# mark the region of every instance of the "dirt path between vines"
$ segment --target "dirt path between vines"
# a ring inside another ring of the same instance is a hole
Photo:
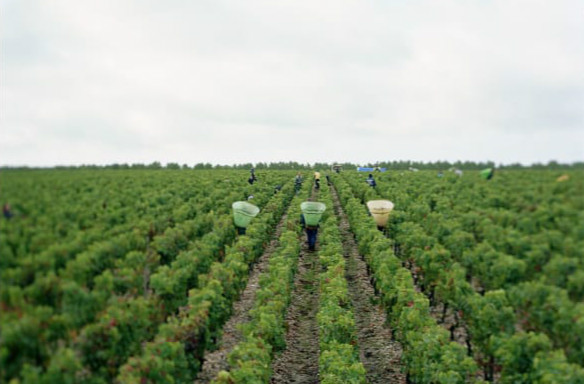
[[[223,334],[219,345],[219,349],[205,354],[202,369],[194,383],[199,384],[208,383],[215,378],[220,371],[229,369],[227,357],[232,350],[242,339],[242,334],[238,329],[238,325],[248,322],[252,319],[249,314],[255,300],[256,292],[259,287],[259,278],[268,266],[269,260],[279,244],[279,239],[287,219],[287,212],[282,217],[276,228],[273,238],[258,261],[252,267],[246,287],[238,300],[233,305],[233,313],[230,318],[223,327]]]
[[[280,355],[276,356],[272,364],[273,374],[270,383],[275,384],[312,384],[320,382],[318,375],[319,369],[319,331],[316,317],[319,308],[318,257],[318,238],[317,242],[317,251],[309,251],[305,236],[303,233],[301,249],[298,262],[298,270],[295,276],[294,285],[291,302],[286,314],[287,331],[285,341],[287,347]],[[310,200],[314,201],[317,194],[313,188]]]
[[[341,206],[336,190],[331,186],[335,212],[339,220],[339,227],[343,241],[344,254],[346,261],[346,267],[345,276],[347,280],[357,331],[357,336],[361,361],[366,369],[366,376],[368,383],[374,384],[389,383],[406,383],[405,374],[401,372],[402,364],[401,365],[402,348],[399,342],[392,340],[391,329],[386,325],[387,320],[385,312],[380,306],[373,303],[378,301],[369,277],[366,264],[360,254],[349,225],[347,217]]]
[[[286,322],[288,329],[285,340],[287,347],[273,362],[273,375],[270,382],[280,384],[294,383],[299,384],[308,384],[319,383],[318,372],[319,346],[319,333],[316,317],[319,307],[318,262],[318,251],[309,251],[307,244],[303,241],[299,259],[298,270],[295,278],[291,304],[286,315]]]

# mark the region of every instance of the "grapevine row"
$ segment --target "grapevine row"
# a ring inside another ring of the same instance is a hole
[[[309,189],[311,183],[304,183],[302,189],[293,199],[288,210],[287,217],[284,229],[279,239],[279,247],[269,260],[267,269],[260,275],[259,284],[251,313],[251,320],[242,327],[243,340],[237,344],[228,356],[229,372],[220,371],[213,383],[225,383],[269,382],[271,375],[271,365],[274,355],[285,348],[285,336],[286,328],[284,322],[286,310],[290,303],[300,247],[299,241],[300,229],[300,205]]]
[[[414,268],[417,282],[433,303],[440,302],[444,305],[444,315],[448,306],[452,307],[455,321],[450,330],[462,325],[466,328],[468,349],[483,368],[486,379],[493,380],[495,371],[500,369],[501,381],[525,380],[537,382],[544,379],[552,371],[563,371],[566,383],[582,376],[581,368],[567,362],[562,352],[554,350],[552,342],[544,334],[515,332],[517,321],[515,313],[517,306],[505,291],[498,289],[479,294],[472,287],[469,272],[462,264],[463,256],[470,261],[476,271],[483,266],[486,274],[499,279],[508,279],[519,261],[508,255],[493,255],[499,258],[496,264],[484,265],[484,247],[473,250],[475,239],[452,220],[444,220],[439,208],[449,206],[448,202],[440,199],[441,194],[433,194],[431,198],[437,201],[427,209],[408,199],[410,214],[420,222],[408,221],[408,211],[403,213],[398,210],[393,213],[389,232],[394,234],[398,247],[405,263]],[[375,192],[353,183],[362,197],[370,198]],[[525,284],[519,289],[511,290],[511,294],[525,291]],[[505,286],[505,280],[501,280],[497,287]],[[380,182],[378,190],[385,191]],[[518,348],[523,348],[523,353],[517,353]],[[437,212],[432,212],[433,205]],[[500,273],[496,268],[501,267]]]
[[[351,306],[345,274],[345,261],[341,236],[338,226],[338,221],[334,213],[331,192],[327,184],[323,183],[321,187],[322,191],[321,201],[327,205],[321,228],[319,257],[320,265],[323,270],[320,274],[320,308],[317,316],[319,328],[320,357],[319,362],[319,375],[322,383],[345,383],[360,384],[366,382],[365,369],[363,365],[359,360],[354,314]]]
[[[393,252],[393,243],[380,232],[360,201],[354,197],[351,188],[341,177],[334,175],[333,180],[339,194],[344,209],[348,216],[351,228],[357,239],[360,251],[364,256],[371,270],[375,286],[388,313],[388,318],[395,333],[395,337],[403,346],[403,361],[409,381],[422,383],[435,382],[465,383],[473,380],[477,367],[473,360],[468,357],[464,348],[456,343],[450,342],[448,332],[438,325],[429,312],[429,301],[424,295],[416,291],[411,273],[405,268]]]
[[[168,381],[183,382],[193,379],[200,368],[205,350],[216,344],[222,325],[231,313],[231,304],[238,296],[240,291],[244,288],[250,266],[260,254],[293,194],[293,187],[288,183],[264,208],[260,214],[252,222],[245,236],[239,237],[233,247],[227,248],[223,262],[213,262],[207,274],[199,276],[198,287],[189,291],[187,305],[180,308],[178,314],[170,317],[160,326],[157,334],[153,341],[146,343],[142,353],[133,357],[121,368],[118,380],[125,383],[154,382]]]

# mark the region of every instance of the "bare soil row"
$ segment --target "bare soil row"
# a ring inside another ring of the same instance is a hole
[[[406,383],[405,374],[401,372],[401,356],[402,352],[401,345],[393,339],[391,330],[388,326],[385,312],[378,303],[378,299],[371,284],[366,263],[360,254],[346,215],[341,205],[335,189],[331,186],[335,211],[338,217],[346,261],[346,274],[357,330],[358,341],[360,350],[360,359],[365,367],[367,380],[370,384],[393,383]]]
[[[345,273],[354,314],[361,361],[366,368],[368,383],[406,383],[405,374],[401,372],[401,345],[392,338],[392,333],[388,326],[386,317],[372,286],[366,263],[358,251],[357,245],[336,192],[331,185],[335,213],[338,218],[343,241],[343,249],[346,260],[346,269]],[[273,373],[271,383],[311,384],[320,382],[318,373],[319,355],[319,331],[316,317],[319,309],[319,272],[318,251],[309,251],[304,237],[298,263],[298,270],[295,276],[293,298],[286,315],[286,349],[276,357],[272,365]],[[258,287],[258,279],[278,245],[278,240],[287,216],[284,216],[278,225],[274,238],[252,270],[248,283],[239,300],[234,304],[233,315],[224,327],[222,338],[217,350],[208,353],[201,371],[195,383],[208,383],[216,377],[219,370],[228,370],[227,356],[242,337],[238,326],[250,320],[249,312],[252,307]]]

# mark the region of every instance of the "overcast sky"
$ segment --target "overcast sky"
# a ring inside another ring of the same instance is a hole
[[[373,162],[379,160],[491,160],[497,163],[570,162],[584,160],[584,0],[443,0],[380,1],[166,0],[0,0],[1,68],[0,165],[108,164],[161,161],[192,164],[202,162],[226,164],[265,161],[336,161]]]

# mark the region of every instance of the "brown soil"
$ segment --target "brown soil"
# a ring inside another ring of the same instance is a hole
[[[295,277],[291,302],[285,318],[287,330],[285,341],[287,347],[282,353],[276,356],[272,364],[273,374],[270,383],[275,384],[312,384],[320,382],[318,375],[319,371],[319,331],[316,317],[319,307],[318,258],[318,251],[309,251],[305,236],[303,233],[301,250],[298,262],[298,270]],[[313,187],[310,202],[315,199],[317,192]]]
[[[234,303],[232,316],[223,327],[223,333],[217,350],[205,354],[202,369],[194,383],[197,384],[208,383],[215,378],[220,371],[230,369],[226,358],[232,350],[242,339],[242,335],[238,328],[238,326],[251,320],[249,313],[255,300],[256,292],[259,287],[259,277],[263,271],[267,268],[269,260],[279,244],[278,240],[280,236],[287,218],[287,214],[284,214],[277,226],[274,236],[262,255],[257,262],[252,268],[246,287],[237,302]]]
[[[406,383],[405,374],[401,372],[402,365],[401,361],[402,349],[400,343],[392,339],[391,330],[387,325],[387,319],[384,310],[377,304],[379,300],[376,296],[367,271],[367,265],[360,254],[349,225],[348,220],[341,206],[335,189],[331,186],[335,211],[339,219],[339,227],[341,232],[346,261],[346,270],[345,274],[348,284],[357,330],[357,335],[360,352],[360,359],[366,370],[367,381],[372,384],[383,383]]]
[[[317,252],[308,250],[307,244],[304,242],[300,253],[298,269],[295,279],[292,300],[286,316],[287,331],[286,340],[287,347],[274,361],[272,367],[274,372],[270,383],[286,384],[290,383],[309,384],[318,383],[319,335],[316,317],[319,307],[318,264]]]

